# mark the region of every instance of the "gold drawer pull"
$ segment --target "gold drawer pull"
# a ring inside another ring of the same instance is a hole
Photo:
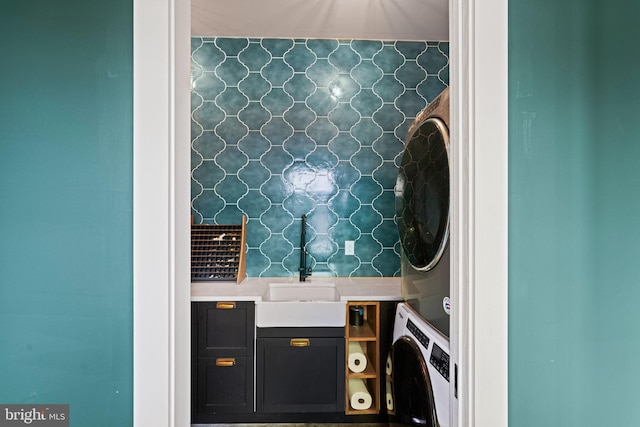
[[[216,366],[221,367],[231,367],[235,365],[235,358],[219,358],[217,359],[216,360]]]
[[[235,309],[236,307],[236,303],[234,302],[217,302],[216,307],[218,309]]]
[[[306,347],[310,345],[310,340],[307,338],[294,338],[290,340],[290,346],[295,347]]]

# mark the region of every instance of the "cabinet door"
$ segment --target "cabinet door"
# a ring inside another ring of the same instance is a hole
[[[195,406],[197,415],[193,418],[193,422],[206,421],[206,415],[237,413],[253,413],[253,359],[249,358],[199,358],[197,366],[197,393],[193,398],[197,399]]]
[[[259,412],[277,413],[306,412],[342,412],[344,408],[344,338],[258,338],[257,343],[257,408]]]
[[[255,311],[253,302],[247,301],[223,302],[197,303],[198,328],[197,345],[198,357],[253,357],[253,352]]]

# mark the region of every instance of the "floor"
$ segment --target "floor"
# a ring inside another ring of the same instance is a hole
[[[387,427],[390,425],[386,423],[346,423],[342,424],[324,423],[292,423],[268,424],[270,423],[255,424],[213,424],[209,426],[224,427],[230,426],[233,427],[257,427],[268,426],[291,427],[336,427],[340,426],[361,427]]]

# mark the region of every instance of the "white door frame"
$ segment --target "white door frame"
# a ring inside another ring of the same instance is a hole
[[[189,112],[190,0],[134,0],[134,363],[134,426],[139,427],[153,426],[186,427],[190,422],[190,338],[189,253],[175,249],[189,246],[189,193],[190,149]],[[451,99],[452,117],[452,202],[454,215],[452,219],[453,299],[452,360],[457,361],[459,390],[452,418],[459,427],[505,427],[507,423],[507,0],[450,0]]]

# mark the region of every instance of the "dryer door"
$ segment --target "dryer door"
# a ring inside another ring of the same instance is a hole
[[[431,118],[410,127],[395,187],[396,201],[396,210],[400,239],[404,253],[410,264],[419,271],[429,271],[437,264],[445,249],[449,234],[449,207],[450,203],[449,168],[449,139],[447,126],[439,118]]]
[[[423,425],[429,427],[439,427],[436,412],[432,386],[429,374],[425,360],[418,346],[413,339],[403,336],[392,345],[392,357],[393,399],[397,421],[405,425]]]

